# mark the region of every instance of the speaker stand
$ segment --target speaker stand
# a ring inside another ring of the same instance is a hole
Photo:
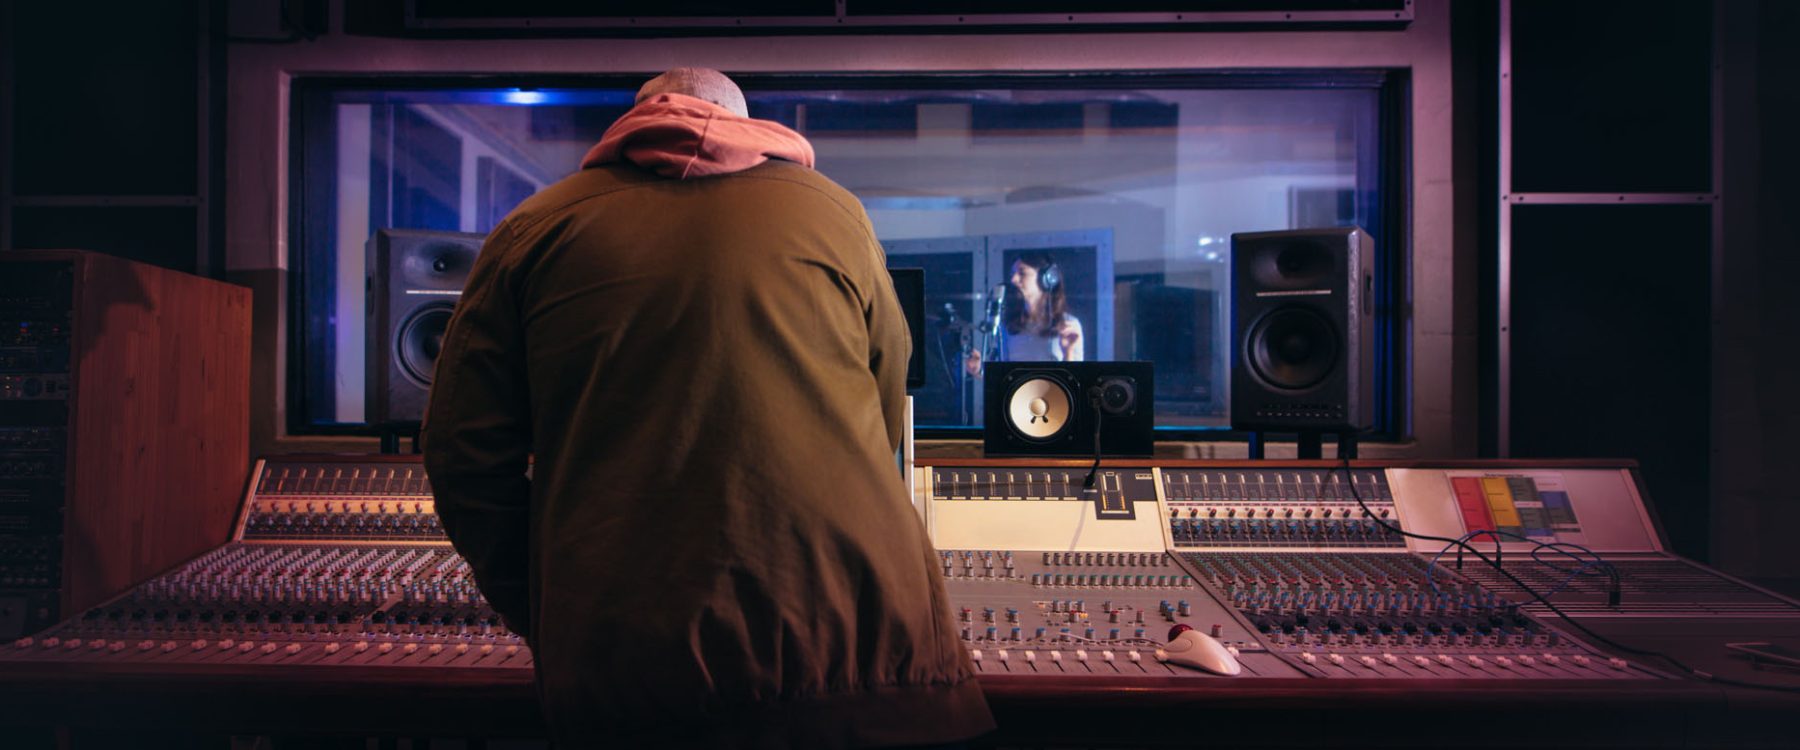
[[[1315,431],[1303,431],[1297,434],[1296,458],[1304,460],[1315,460],[1322,459],[1323,433]],[[1358,457],[1358,440],[1355,432],[1337,433],[1338,443],[1337,459],[1354,459]],[[1267,433],[1259,430],[1249,432],[1247,442],[1248,458],[1252,460],[1264,460],[1266,451]]]
[[[1304,431],[1297,434],[1296,451],[1296,458],[1303,460],[1313,460],[1322,459],[1322,434],[1315,431]]]
[[[379,425],[378,430],[380,445],[379,453],[383,455],[401,455],[400,443],[401,437],[410,437],[411,443],[410,454],[420,454],[419,438],[420,434],[420,426],[416,424],[398,423]]]

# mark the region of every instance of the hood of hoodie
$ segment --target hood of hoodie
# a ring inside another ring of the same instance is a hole
[[[754,167],[774,157],[814,167],[814,152],[806,138],[779,123],[739,116],[718,105],[693,97],[673,93],[657,95],[642,101],[611,125],[598,143],[583,156],[582,169],[625,161],[670,178],[685,179],[732,173]]]

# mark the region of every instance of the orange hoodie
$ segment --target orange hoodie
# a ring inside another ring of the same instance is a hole
[[[774,157],[814,167],[814,151],[804,137],[777,122],[741,117],[716,104],[681,94],[659,94],[639,103],[609,127],[599,142],[584,157],[581,164],[583,169],[624,160],[667,177],[683,179],[731,173],[754,167]]]

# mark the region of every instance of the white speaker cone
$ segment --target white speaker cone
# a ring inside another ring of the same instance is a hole
[[[1007,417],[1013,430],[1028,439],[1041,441],[1055,438],[1067,425],[1072,404],[1067,390],[1056,380],[1046,377],[1033,377],[1018,384],[1011,393],[1007,406]]]

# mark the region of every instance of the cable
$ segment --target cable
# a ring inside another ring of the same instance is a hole
[[[1102,456],[1102,436],[1101,425],[1103,417],[1103,412],[1096,398],[1091,402],[1094,409],[1095,426],[1094,433],[1094,461],[1084,480],[1084,488],[1089,489],[1094,487]]]
[[[1495,557],[1491,564],[1498,568],[1502,563],[1499,544],[1502,538],[1536,544],[1531,553],[1533,560],[1560,572],[1570,573],[1569,577],[1538,599],[1542,601],[1560,591],[1578,575],[1588,569],[1599,568],[1609,576],[1608,606],[1618,606],[1621,598],[1622,584],[1616,568],[1603,560],[1600,555],[1585,547],[1571,542],[1543,542],[1520,535],[1491,529],[1471,530],[1457,541],[1463,544],[1457,547],[1459,571],[1462,551],[1467,542],[1478,536],[1489,536],[1494,538],[1496,545]],[[1538,558],[1539,553],[1548,547],[1582,563],[1581,567],[1571,570],[1557,567]],[[1427,583],[1431,586],[1433,593],[1438,593],[1433,573],[1442,557],[1456,544],[1446,547],[1434,556],[1427,570]],[[1586,562],[1561,547],[1568,547],[1582,551],[1594,558],[1592,562]],[[1536,592],[1526,589],[1526,593],[1538,596]]]
[[[1675,667],[1680,671],[1699,680],[1752,689],[1800,693],[1800,686],[1766,684],[1721,677],[1688,666],[1683,662],[1662,652],[1627,646],[1590,629],[1570,616],[1513,574],[1463,540],[1409,532],[1373,513],[1356,488],[1350,460],[1346,457],[1342,462],[1344,474],[1348,480],[1352,496],[1365,516],[1402,537],[1445,543],[1467,551],[1505,577],[1522,591],[1529,594],[1567,624],[1597,642],[1624,653],[1660,659]]]

